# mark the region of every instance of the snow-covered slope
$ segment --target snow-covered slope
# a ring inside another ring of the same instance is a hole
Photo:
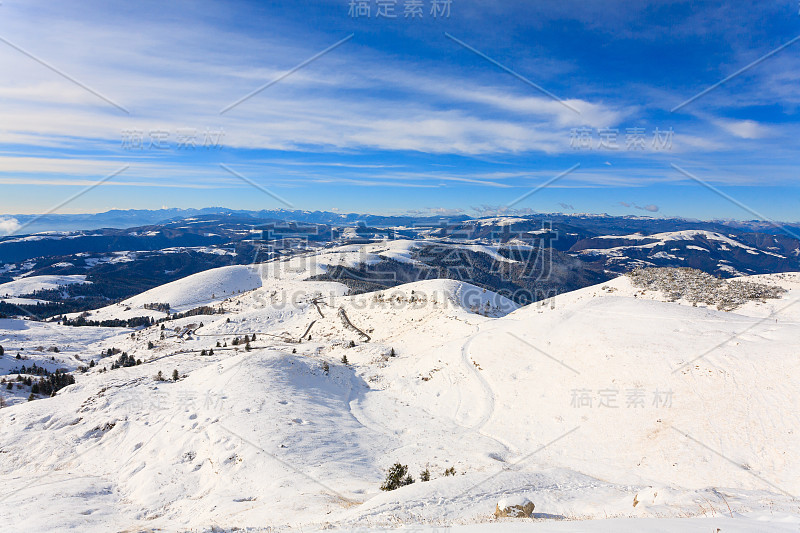
[[[10,282],[0,284],[0,297],[12,297],[26,295],[36,291],[56,289],[62,286],[77,283],[88,283],[85,275],[43,275],[37,276],[23,277]]]
[[[113,305],[89,312],[89,319],[97,321],[116,319],[127,319],[140,316],[164,317],[166,313],[143,308],[145,305],[154,303],[169,304],[171,312],[179,312],[220,302],[234,295],[261,287],[262,280],[258,265],[236,265],[213,269],[198,273],[152,289]],[[74,318],[78,313],[67,316]]]
[[[226,313],[173,320],[140,331],[50,326],[83,348],[81,359],[98,364],[53,397],[0,409],[0,484],[0,521],[25,531],[46,531],[54,522],[76,530],[286,528],[303,530],[458,526],[455,531],[516,531],[514,520],[492,518],[498,500],[525,496],[536,504],[533,531],[600,531],[655,530],[789,531],[800,523],[796,494],[800,491],[800,403],[800,363],[795,349],[800,327],[800,275],[761,276],[758,282],[779,284],[788,290],[780,299],[749,303],[729,313],[666,298],[633,286],[627,276],[522,308],[494,293],[452,280],[432,280],[354,296],[338,283],[303,281],[310,273],[332,262],[323,259],[315,266],[278,261],[267,267],[211,271],[129,299],[128,307],[156,301],[189,308],[211,300]],[[386,493],[379,491],[387,470],[397,462],[408,466],[417,483]],[[101,357],[112,347],[143,361],[141,365],[109,370],[117,356]],[[14,334],[19,321],[7,324],[2,343],[34,344],[31,332]],[[433,480],[420,483],[419,474],[427,468]]]

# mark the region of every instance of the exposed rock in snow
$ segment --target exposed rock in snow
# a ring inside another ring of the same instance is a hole
[[[530,518],[536,506],[527,498],[523,496],[516,496],[504,498],[498,501],[494,515],[497,518],[502,518],[506,517],[513,518]]]

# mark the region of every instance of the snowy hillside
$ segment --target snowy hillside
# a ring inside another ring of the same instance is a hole
[[[21,277],[13,281],[0,284],[0,302],[4,302],[15,306],[24,305],[34,305],[45,300],[31,298],[21,298],[18,296],[29,295],[37,291],[57,289],[70,284],[91,283],[86,280],[86,275],[44,275],[38,276]]]
[[[800,461],[794,451],[800,448],[800,360],[795,352],[800,320],[800,275],[758,276],[757,283],[785,288],[774,299],[752,300],[729,312],[639,287],[627,276],[521,308],[491,291],[453,280],[430,280],[352,296],[341,283],[304,280],[338,262],[362,261],[364,253],[410,261],[409,247],[398,243],[389,249],[334,248],[314,258],[212,270],[157,288],[91,315],[112,317],[149,311],[156,320],[167,314],[143,309],[144,303],[167,303],[177,311],[211,303],[224,314],[187,316],[139,329],[73,327],[16,320],[0,320],[1,368],[6,372],[27,361],[73,368],[91,364],[55,396],[26,401],[31,389],[11,374],[12,389],[0,389],[9,406],[0,410],[1,521],[16,530],[47,531],[56,520],[64,530],[98,531],[131,529],[229,531],[239,528],[317,531],[412,527],[423,532],[450,525],[456,531],[559,531],[795,531],[800,523]],[[536,505],[533,519],[494,518],[498,501],[528,498]],[[386,493],[379,489],[393,463],[405,464],[416,482]],[[57,352],[36,352],[36,345],[63,347]]]

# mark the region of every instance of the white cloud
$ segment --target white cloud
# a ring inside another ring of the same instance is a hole
[[[766,136],[768,131],[768,128],[752,120],[728,121],[730,120],[718,120],[716,123],[719,127],[731,134],[739,138],[746,139],[757,139]]]
[[[9,235],[15,232],[21,228],[21,225],[16,218],[0,218],[0,235]]]

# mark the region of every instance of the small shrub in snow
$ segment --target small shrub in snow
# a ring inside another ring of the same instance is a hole
[[[164,378],[161,370],[160,369],[154,379],[157,381],[164,381]]]
[[[395,463],[390,469],[387,475],[385,482],[381,485],[380,489],[384,491],[391,491],[407,485],[413,484],[414,480],[412,476],[408,474],[408,467],[399,463]]]
[[[329,374],[330,368],[328,363],[327,362],[323,362],[322,365],[322,369],[323,371],[326,375]]]
[[[347,365],[349,365],[349,362],[346,355],[343,355],[342,359],[341,360],[342,364]]]
[[[425,482],[430,481],[430,473],[429,469],[426,468],[425,470],[420,473],[420,481]]]
[[[443,475],[447,477],[448,476],[455,476],[456,474],[454,467],[450,467],[445,470]]]
[[[179,377],[179,373],[178,373],[177,369],[174,369],[172,375],[172,380],[174,381],[178,381]]]

